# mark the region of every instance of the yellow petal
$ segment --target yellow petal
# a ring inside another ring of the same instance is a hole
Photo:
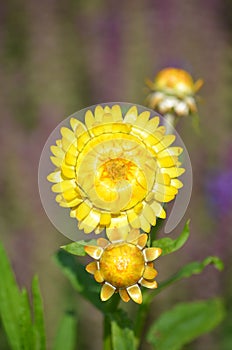
[[[179,147],[170,147],[158,153],[159,158],[163,157],[172,156],[181,156],[179,155],[183,152],[183,148]]]
[[[156,201],[163,203],[167,203],[171,201],[175,198],[175,195],[171,195],[171,196],[164,194],[166,193],[154,192],[154,196]]]
[[[64,151],[60,148],[61,147],[55,146],[54,145],[50,147],[52,153],[57,157],[63,159],[65,155]]]
[[[146,266],[143,274],[143,278],[147,279],[148,280],[153,280],[157,275],[157,271],[153,268],[154,267]]]
[[[158,287],[158,285],[156,281],[148,281],[144,279],[143,278],[140,282],[141,285],[147,288],[154,289]]]
[[[59,182],[52,186],[52,191],[56,193],[63,192],[73,189],[75,189],[76,185],[75,180],[66,180]],[[76,192],[75,195],[76,197]]]
[[[109,241],[107,239],[100,237],[102,238],[97,239],[97,242],[98,246],[103,247],[101,248],[105,248],[108,244],[109,246]]]
[[[132,229],[129,233],[126,240],[128,241],[126,242],[130,242],[136,245],[137,243],[137,241],[140,236],[140,231],[137,229]]]
[[[123,121],[122,116],[121,107],[118,105],[113,105],[111,109],[112,117],[113,117],[113,121],[118,122]]]
[[[60,148],[62,148],[62,143],[61,139],[57,139],[59,140],[56,140],[56,145]]]
[[[87,268],[85,268],[88,273],[93,274],[96,272],[97,268],[97,263],[94,261],[90,263],[85,267]]]
[[[163,135],[161,133],[155,132],[157,133],[151,134],[148,136],[144,138],[144,141],[148,146],[153,148],[154,150],[154,145],[160,144],[158,143],[163,139]]]
[[[156,192],[160,193],[164,195],[171,196],[175,196],[178,192],[178,190],[174,187],[170,186],[166,186],[161,184],[156,183],[153,188],[152,191],[156,193]]]
[[[76,192],[74,188],[69,188],[71,189],[68,189],[64,192],[61,194],[64,200],[69,201],[71,201],[77,198],[79,198],[80,201],[81,199],[79,197],[78,193]],[[56,190],[59,188],[55,188]],[[56,185],[59,186],[59,184]],[[55,184],[54,187],[56,186]]]
[[[137,206],[136,204],[134,208],[133,208],[136,214],[140,214],[141,213],[143,209],[143,205],[141,201],[139,204],[138,202]]]
[[[97,260],[101,257],[103,250],[101,247],[93,246],[85,246],[84,249],[87,254],[96,260]]]
[[[166,213],[161,204],[157,202],[153,201],[150,205],[151,207],[154,211],[157,217],[164,219],[166,218]]]
[[[111,219],[111,214],[106,212],[101,212],[100,223],[100,225],[105,226],[106,226],[106,227],[110,225]]]
[[[110,113],[104,113],[102,117],[102,123],[112,123],[113,121],[112,114]]]
[[[138,239],[137,246],[141,249],[143,249],[146,245],[148,237],[147,234],[140,234],[140,235]]]
[[[76,165],[76,164],[78,153],[77,149],[74,144],[72,144],[67,151],[65,155],[65,162],[69,165],[74,165],[72,166]]]
[[[158,166],[162,168],[163,167],[171,167],[175,166],[178,160],[178,157],[174,156],[169,156],[171,157],[167,156],[169,157],[158,158],[157,160]]]
[[[157,153],[163,150],[171,145],[174,141],[176,137],[174,136],[176,135],[165,135],[161,141],[157,144],[152,147],[155,151]]]
[[[62,165],[63,161],[63,159],[52,156],[51,155],[50,159],[54,165],[58,167],[58,168]]]
[[[81,134],[87,130],[84,124],[75,118],[72,117],[70,120],[70,124],[73,130],[74,131],[76,136],[79,136],[77,135]],[[78,134],[77,132],[78,129]]]
[[[91,110],[88,110],[85,115],[85,123],[88,129],[91,129],[96,122],[96,121]]]
[[[116,217],[112,217],[110,225],[106,229],[106,233],[110,240],[115,231],[115,229],[118,231],[120,238],[125,240],[130,230],[128,220],[126,214],[121,214]]]
[[[148,121],[145,127],[150,133],[154,133],[156,130],[159,124],[160,119],[159,118],[157,115],[156,117],[154,117],[149,120]]]
[[[56,183],[64,180],[62,179],[61,175],[61,171],[56,171],[51,173],[47,176],[47,180],[51,182]]]
[[[79,225],[79,229],[84,229],[84,231],[86,234],[90,233],[99,225],[100,217],[100,213],[98,210],[94,209],[92,209],[89,213],[84,219],[83,221],[80,221]],[[77,209],[78,211],[78,208]]]
[[[171,181],[170,176],[167,174],[161,173],[157,173],[156,176],[155,182],[160,183],[158,184],[170,185]]]
[[[151,226],[144,216],[142,214],[138,217],[140,217],[141,227],[141,228],[144,232],[149,233],[151,229]]]
[[[63,198],[63,195],[60,194],[56,196],[56,200],[62,208],[63,207],[68,208],[72,208],[80,204],[83,200],[77,197],[72,200],[69,201]]]
[[[62,127],[61,129],[61,133],[63,137],[62,138],[61,143],[62,141],[62,147],[65,152],[68,150],[71,144],[76,142],[76,137],[73,131],[65,127]]]
[[[119,294],[121,298],[124,302],[128,302],[130,299],[130,298],[126,290],[127,289],[120,289],[119,292]]]
[[[72,166],[67,165],[63,164],[61,168],[62,175],[67,178],[71,179],[75,179],[76,175],[75,172],[75,168]]]
[[[137,284],[132,286],[131,286],[127,288],[127,291],[132,300],[137,303],[140,304],[142,303],[142,294],[140,289],[138,285]]]
[[[86,203],[87,202],[83,202],[78,206],[76,214],[76,218],[81,221],[82,220],[89,214],[91,210],[91,206]]]
[[[74,141],[75,141],[76,137],[75,139],[75,135],[73,131],[66,127],[62,127],[60,130],[62,136],[68,140],[69,140],[70,144]]]
[[[104,109],[104,114],[108,113],[111,114],[111,108],[109,106],[105,106]]]
[[[104,282],[104,279],[100,271],[98,270],[96,270],[94,274],[94,277],[97,282],[100,283]]]
[[[151,207],[151,206],[146,203],[144,205],[143,211],[142,213],[146,220],[153,226],[155,226],[156,222],[156,217],[155,213]]]
[[[103,106],[97,105],[99,106],[96,106],[94,115],[96,120],[96,121],[100,122],[102,121],[102,117],[104,113],[104,111],[102,107]]]
[[[168,174],[170,178],[173,178],[178,177],[184,173],[185,171],[185,169],[183,168],[172,167],[170,168],[161,168],[160,170],[162,174]]]
[[[127,210],[126,214],[127,212],[128,221],[133,228],[140,228],[140,221],[138,216],[139,215],[135,213],[134,209],[130,209],[132,210]]]
[[[146,261],[148,262],[152,261],[156,259],[160,256],[162,252],[161,248],[157,248],[151,247],[153,248],[148,248],[144,249],[143,253]]]
[[[138,114],[137,108],[136,106],[132,106],[127,112],[124,118],[124,122],[127,123],[134,124],[135,120],[136,121]]]
[[[102,287],[100,297],[102,301],[105,301],[109,299],[114,293],[116,289],[116,288],[111,285],[107,283],[105,283]]]
[[[79,152],[81,152],[83,148],[86,144],[88,142],[91,140],[91,137],[89,133],[87,132],[86,132],[82,134],[78,137],[77,142],[77,148]],[[91,131],[92,133],[92,128]]]
[[[161,133],[163,136],[165,134],[166,130],[165,126],[162,126],[162,125],[158,127],[156,131],[157,132]]]
[[[180,180],[176,179],[171,179],[171,184],[170,182],[171,186],[172,186],[178,189],[182,188],[183,186],[183,184]]]
[[[145,111],[140,114],[139,115],[136,120],[134,124],[138,126],[143,127],[147,124],[148,121],[150,116],[150,112],[149,111]]]

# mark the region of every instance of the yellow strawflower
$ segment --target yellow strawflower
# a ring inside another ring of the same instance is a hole
[[[157,272],[154,268],[153,261],[160,256],[161,252],[162,252],[160,248],[145,248],[147,240],[147,234],[139,234],[139,230],[133,229],[129,234],[126,241],[121,239],[121,234],[117,229],[112,233],[110,241],[101,237],[97,240],[98,246],[86,246],[85,250],[88,255],[96,260],[87,265],[86,269],[89,273],[93,274],[96,281],[102,284],[100,297],[102,301],[108,300],[114,293],[118,292],[122,300],[127,302],[131,299],[135,302],[141,304],[142,302],[142,294],[140,288],[142,286],[153,289],[158,287],[155,279]]]
[[[94,232],[98,233],[105,229],[109,238],[115,227],[120,231],[121,237],[126,238],[132,228],[137,228],[149,233],[152,225],[156,225],[156,217],[165,218],[166,214],[162,206],[163,203],[173,200],[182,184],[177,178],[184,172],[178,158],[182,151],[182,147],[169,147],[175,140],[175,135],[165,135],[165,127],[159,125],[159,116],[151,117],[151,113],[147,110],[139,114],[137,107],[133,106],[123,114],[120,106],[116,105],[103,107],[98,105],[93,112],[89,109],[85,114],[85,124],[74,118],[69,119],[71,128],[61,127],[61,139],[57,140],[55,145],[51,146],[51,161],[55,165],[54,172],[48,175],[47,179],[56,184],[52,185],[52,191],[57,193],[56,200],[61,207],[70,208],[70,216],[77,219],[79,228],[86,233]]]

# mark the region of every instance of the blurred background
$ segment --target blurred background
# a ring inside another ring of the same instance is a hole
[[[201,260],[208,255],[218,255],[225,262],[225,270],[221,273],[209,266],[201,275],[179,282],[156,297],[150,315],[150,322],[162,312],[172,307],[175,302],[203,299],[219,295],[225,298],[228,315],[223,324],[210,334],[202,337],[186,348],[192,350],[227,350],[232,349],[232,284],[231,280],[232,174],[232,0],[181,1],[173,0],[158,1],[146,0],[142,2],[126,0],[119,6],[116,0],[85,1],[81,0],[9,0],[0,4],[0,103],[1,107],[0,148],[1,169],[0,174],[0,237],[6,248],[14,268],[19,284],[29,287],[34,273],[38,273],[44,302],[49,348],[63,311],[74,307],[78,320],[78,341],[80,349],[101,349],[102,323],[101,315],[74,292],[53,261],[52,256],[60,246],[69,243],[67,239],[53,228],[40,203],[37,182],[38,163],[43,146],[51,131],[67,116],[87,106],[108,101],[130,102],[144,105],[146,94],[143,81],[147,77],[153,79],[158,71],[167,66],[174,66],[188,70],[195,79],[203,78],[205,83],[200,92],[201,98],[199,105],[201,135],[197,135],[193,130],[190,118],[183,119],[179,125],[178,130],[189,152],[192,163],[194,178],[192,198],[185,219],[191,218],[191,237],[183,249],[160,260],[158,280],[162,280],[174,273],[185,263],[194,260]],[[0,350],[9,350],[4,333],[0,326]],[[184,218],[171,237],[175,237],[184,227]],[[144,342],[142,349],[151,349]]]

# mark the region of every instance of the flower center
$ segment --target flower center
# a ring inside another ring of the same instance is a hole
[[[129,178],[129,173],[133,172],[133,168],[135,167],[135,164],[128,160],[120,158],[114,158],[116,159],[111,159],[106,162],[102,165],[100,167],[99,171],[100,175],[99,178],[102,182],[103,181],[107,178],[114,182],[115,183],[122,180],[128,180]]]
[[[103,276],[104,280],[112,285],[117,288],[125,288],[129,286],[133,285],[138,282],[141,277],[142,277],[145,265],[145,261],[142,253],[140,249],[136,246],[132,244],[128,243],[119,243],[117,244],[112,244],[105,249],[101,257],[100,262],[100,270]]]

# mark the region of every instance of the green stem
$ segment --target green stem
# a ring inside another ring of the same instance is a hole
[[[143,332],[144,326],[145,323],[147,318],[149,307],[149,303],[145,303],[147,304],[142,304],[139,306],[135,321],[134,329],[136,349],[138,349],[140,345],[141,337]]]
[[[111,325],[109,316],[106,314],[104,315],[103,328],[104,333],[103,336],[103,350],[113,350],[112,346],[111,333]]]

